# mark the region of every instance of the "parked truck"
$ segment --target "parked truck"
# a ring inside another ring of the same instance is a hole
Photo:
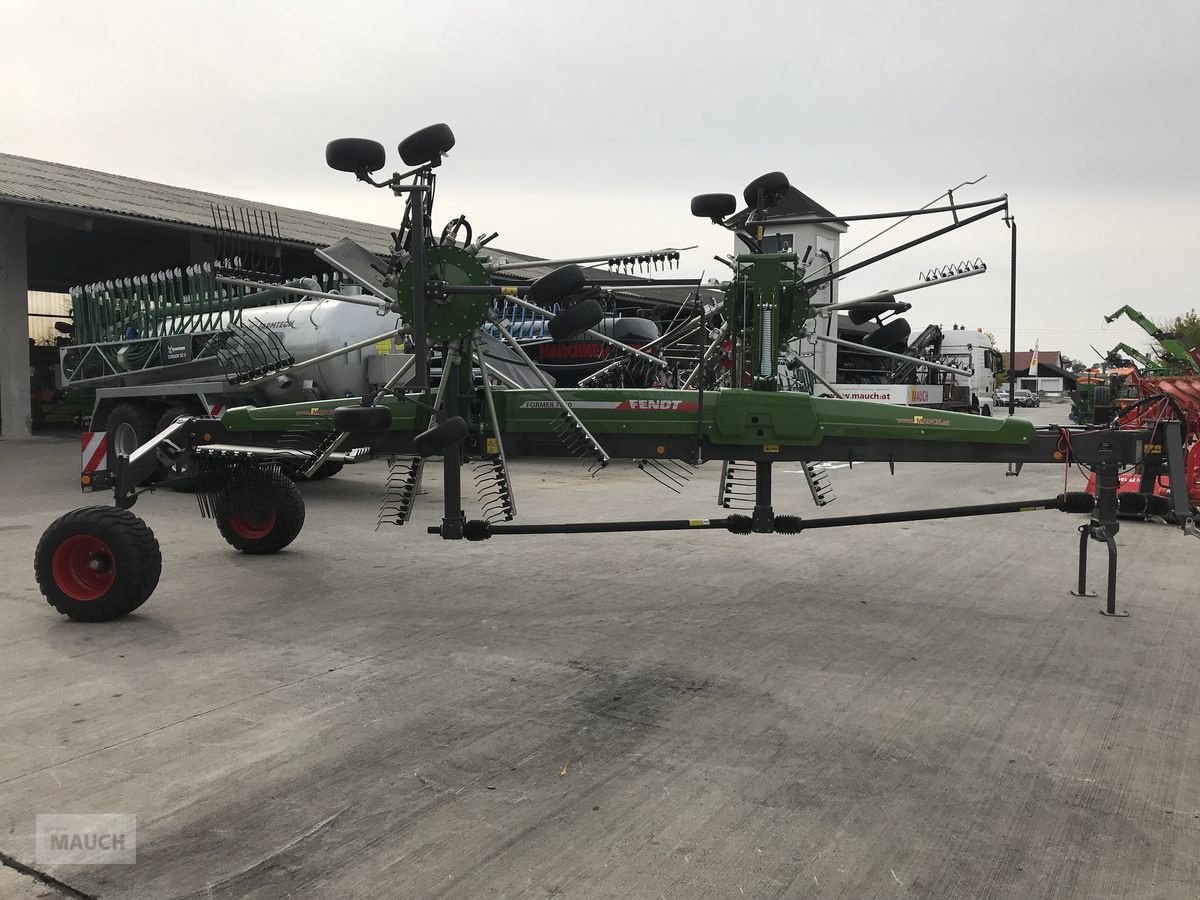
[[[1002,360],[989,335],[981,329],[971,330],[957,324],[946,330],[939,325],[930,325],[909,342],[911,331],[903,319],[894,318],[859,336],[866,349],[862,354],[839,346],[836,380],[830,385],[845,398],[895,403],[932,408],[975,412],[987,416],[992,416],[996,373],[1002,369]],[[831,390],[818,388],[817,394],[833,396]],[[883,333],[883,337],[872,340],[872,336]],[[879,355],[881,350],[893,356]]]

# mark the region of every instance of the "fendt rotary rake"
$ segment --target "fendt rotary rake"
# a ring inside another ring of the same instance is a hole
[[[831,398],[781,388],[803,372],[809,385],[820,378],[796,349],[830,309],[811,302],[822,286],[856,268],[998,213],[1016,236],[1006,197],[906,211],[840,218],[872,219],[949,213],[952,223],[849,268],[807,266],[808,254],[763,251],[767,228],[824,221],[816,216],[766,218],[790,186],[782,173],[763,175],[744,190],[749,215],[732,218],[738,203],[729,193],[693,197],[691,212],[737,234],[744,251],[726,260],[732,272],[709,302],[695,279],[594,278],[571,261],[534,281],[513,279],[481,251],[484,241],[458,243],[450,225],[437,240],[430,225],[437,169],[455,141],[447,125],[418,130],[398,146],[407,171],[378,182],[373,176],[386,165],[383,145],[359,138],[334,141],[325,149],[328,165],[405,198],[404,218],[390,256],[378,257],[346,239],[317,254],[367,293],[357,297],[311,290],[306,293],[340,302],[368,303],[401,317],[395,336],[409,341],[413,355],[382,389],[357,399],[231,409],[221,417],[181,417],[133,452],[112,452],[108,466],[83,478],[85,490],[112,489],[116,506],[93,506],[66,514],[47,528],[36,550],[36,577],[50,605],[73,619],[97,621],[123,617],[147,600],[157,584],[162,559],[152,531],[129,509],[143,493],[171,483],[182,468],[193,478],[201,506],[233,547],[250,554],[278,552],[296,538],[304,523],[304,500],[285,470],[313,471],[332,459],[347,464],[379,453],[391,462],[380,524],[408,522],[427,460],[442,457],[443,515],[428,531],[445,539],[476,541],[516,535],[684,530],[793,535],[812,529],[1054,509],[1090,516],[1080,527],[1078,593],[1084,596],[1088,542],[1105,543],[1109,561],[1106,615],[1121,615],[1116,608],[1116,536],[1121,512],[1151,510],[1196,535],[1195,514],[1177,478],[1167,498],[1139,493],[1117,496],[1120,473],[1138,465],[1182,473],[1184,446],[1180,421],[1144,422],[1140,429],[1036,427],[1026,421]],[[1097,491],[1010,502],[819,518],[776,513],[772,504],[772,471],[776,462],[804,463],[818,506],[827,498],[816,465],[821,461],[952,462],[1076,464],[1095,474]],[[544,314],[557,302],[548,328],[557,340],[593,330],[604,312],[597,298],[616,284],[694,286],[681,321],[653,345],[635,349],[595,332],[615,349],[614,366],[663,366],[658,349],[676,338],[699,333],[704,352],[681,389],[559,388],[531,360],[499,311],[519,306]],[[705,462],[722,461],[719,505],[746,511],[710,518],[519,524],[506,461],[513,456],[580,456],[597,472],[615,456],[632,459],[656,480],[674,489]],[[909,308],[885,295],[835,305],[881,314]],[[482,518],[467,519],[463,508],[464,465],[479,491]],[[229,283],[269,288],[233,270],[220,276]]]

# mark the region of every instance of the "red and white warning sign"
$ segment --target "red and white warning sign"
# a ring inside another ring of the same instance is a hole
[[[84,474],[107,470],[107,432],[84,432],[81,436],[81,470]]]
[[[219,419],[221,418],[225,409],[225,405],[218,402],[209,403],[209,415],[214,418]]]

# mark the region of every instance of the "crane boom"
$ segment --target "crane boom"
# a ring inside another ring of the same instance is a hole
[[[1170,357],[1182,363],[1194,374],[1200,374],[1200,352],[1178,335],[1161,329],[1145,315],[1126,304],[1109,316],[1104,317],[1107,324],[1124,315],[1141,327],[1157,341]]]
[[[1162,365],[1124,342],[1120,342],[1112,348],[1107,356],[1111,357],[1113,354],[1120,353],[1141,364],[1148,374],[1165,374],[1166,370]]]

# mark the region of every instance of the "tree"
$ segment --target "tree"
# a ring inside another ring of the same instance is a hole
[[[1062,368],[1067,371],[1074,374],[1078,374],[1086,371],[1086,365],[1080,361],[1069,357],[1064,354],[1060,354],[1060,363]]]
[[[1172,320],[1159,323],[1162,330],[1177,337],[1186,348],[1200,348],[1200,317],[1194,308],[1185,313],[1178,315]],[[1173,373],[1182,374],[1190,373],[1192,369],[1182,361],[1156,347],[1156,355],[1165,367]]]
[[[1188,344],[1193,347],[1200,347],[1200,317],[1194,308],[1188,312],[1178,316],[1166,326],[1167,330],[1180,336]]]

